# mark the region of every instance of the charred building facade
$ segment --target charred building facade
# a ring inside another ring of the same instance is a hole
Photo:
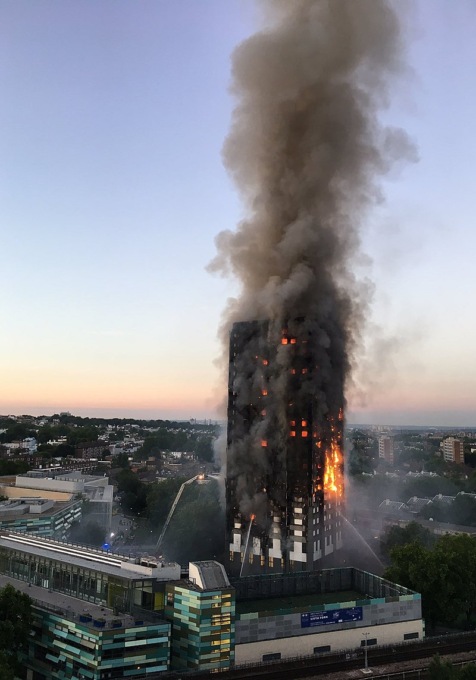
[[[230,337],[226,491],[227,535],[230,573],[244,575],[262,572],[310,571],[322,563],[322,559],[342,546],[343,463],[343,369],[339,348],[323,347],[324,331],[303,319],[297,319],[284,323],[255,321],[234,323]]]

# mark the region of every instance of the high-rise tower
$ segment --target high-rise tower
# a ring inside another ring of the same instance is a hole
[[[226,493],[227,535],[231,572],[236,574],[312,570],[324,557],[342,546],[343,460],[343,369],[338,348],[329,347],[325,330],[301,318],[284,323],[254,321],[234,323],[230,337]]]

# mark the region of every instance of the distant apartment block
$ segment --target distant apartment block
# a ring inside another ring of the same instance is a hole
[[[379,453],[379,458],[384,460],[392,465],[394,462],[394,442],[392,437],[388,436],[381,436],[378,441]]]
[[[443,453],[443,457],[446,462],[451,462],[459,464],[464,464],[464,449],[462,441],[453,437],[447,437],[441,444]]]
[[[92,442],[82,442],[77,444],[75,448],[75,454],[77,458],[86,459],[100,459],[103,451],[108,448],[108,444],[104,441],[96,441]]]

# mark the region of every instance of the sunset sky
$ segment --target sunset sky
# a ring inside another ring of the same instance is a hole
[[[234,282],[207,274],[205,267],[215,254],[214,236],[222,229],[233,227],[243,215],[236,192],[221,162],[221,148],[230,123],[233,100],[229,92],[231,51],[261,25],[253,0],[41,0],[0,0],[0,156],[0,316],[0,413],[53,413],[60,410],[82,415],[188,418],[216,418],[225,394],[216,360],[221,351],[216,334],[227,298],[237,292]],[[391,174],[383,186],[386,201],[374,209],[362,231],[364,259],[357,272],[375,282],[374,305],[366,337],[367,353],[359,362],[358,386],[349,391],[349,421],[388,424],[476,425],[475,297],[476,287],[476,132],[476,6],[472,0],[421,0],[402,4],[408,26],[408,75],[396,90],[385,120],[406,130],[418,146],[420,161]]]

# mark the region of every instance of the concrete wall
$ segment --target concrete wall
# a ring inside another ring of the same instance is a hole
[[[73,493],[55,491],[41,490],[30,488],[11,486],[4,486],[0,485],[0,494],[10,499],[27,497],[28,498],[33,498],[33,497],[50,499],[54,501],[63,501],[61,502],[72,500]]]
[[[338,630],[328,631],[327,629],[334,626],[322,626],[317,633],[316,628],[304,629],[311,632],[304,635],[264,640],[260,642],[236,644],[235,649],[235,664],[240,664],[261,662],[264,655],[276,653],[280,653],[282,659],[299,656],[312,655],[315,648],[329,646],[331,652],[361,648],[361,644],[364,639],[364,633],[368,633],[368,639],[377,639],[377,645],[394,644],[404,642],[404,634],[418,633],[420,640],[423,636],[423,624],[421,619],[417,620],[401,621],[384,625],[367,626],[344,630]]]
[[[72,493],[79,493],[84,491],[84,482],[80,481],[66,481],[54,479],[32,477],[22,476],[18,476],[16,482],[17,485],[25,488],[46,490],[51,491],[60,491]]]
[[[394,601],[388,601],[384,598],[378,598],[370,600],[362,608],[362,620],[339,623],[315,627],[302,627],[301,612],[295,612],[284,614],[274,613],[270,615],[265,613],[250,613],[237,616],[236,625],[236,644],[258,642],[263,640],[314,635],[318,633],[357,629],[360,636],[361,630],[369,626],[379,626],[396,622],[421,620],[421,599],[415,595],[402,596]],[[324,608],[320,608],[326,610],[342,607],[359,606],[357,602],[328,605]],[[308,611],[317,611],[320,609],[310,607]]]

